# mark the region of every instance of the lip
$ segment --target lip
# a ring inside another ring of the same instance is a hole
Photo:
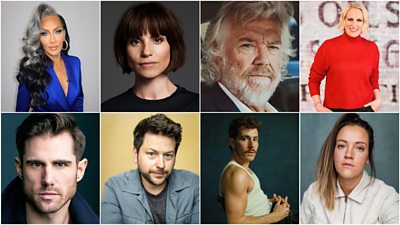
[[[158,63],[156,62],[141,62],[143,63],[139,63],[139,66],[146,68],[154,66],[154,65]]]
[[[353,164],[349,163],[343,163],[342,166],[346,168],[352,168],[355,166]]]
[[[59,194],[55,192],[41,192],[43,193],[39,193],[40,198],[41,198],[45,200],[53,199],[54,198],[58,196]]]
[[[49,46],[49,49],[54,51],[55,50],[59,49],[58,48],[58,46]]]

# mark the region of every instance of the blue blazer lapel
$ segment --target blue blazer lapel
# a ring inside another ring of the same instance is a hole
[[[80,89],[80,81],[78,76],[79,76],[80,71],[79,64],[75,63],[67,56],[62,55],[63,57],[69,82],[68,85],[68,92],[67,97],[68,103],[69,105],[73,105],[79,93]]]
[[[48,69],[48,71],[52,79],[50,83],[46,89],[47,92],[49,97],[48,103],[49,105],[53,105],[57,104],[66,111],[69,111],[69,104],[63,90],[56,74],[52,65],[50,65]]]

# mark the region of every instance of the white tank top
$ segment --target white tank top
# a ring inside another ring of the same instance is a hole
[[[220,180],[220,187],[221,189],[221,184],[222,176],[227,168],[232,165],[241,168],[253,179],[254,185],[253,189],[248,193],[247,200],[247,206],[245,211],[245,215],[248,216],[260,216],[264,215],[269,214],[272,206],[272,204],[269,200],[267,195],[265,195],[260,186],[260,183],[258,177],[253,173],[251,173],[245,168],[236,162],[234,161],[230,161],[225,167],[222,172]],[[220,188],[220,197],[224,197],[222,193]]]

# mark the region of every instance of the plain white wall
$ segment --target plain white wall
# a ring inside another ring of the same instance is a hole
[[[100,30],[99,19],[100,5],[98,1],[88,2],[75,1],[67,2],[42,2],[38,1],[24,2],[6,2],[2,1],[1,6],[1,86],[2,112],[15,112],[16,99],[18,84],[16,76],[21,58],[24,56],[22,49],[23,44],[22,39],[28,22],[37,6],[41,3],[47,3],[54,7],[59,14],[63,16],[66,22],[70,38],[70,49],[69,54],[79,57],[81,61],[82,77],[82,83],[84,94],[84,112],[99,112],[99,102],[100,72],[99,68],[100,56]]]

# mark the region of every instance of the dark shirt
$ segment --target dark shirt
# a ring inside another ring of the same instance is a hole
[[[17,177],[2,191],[1,220],[2,224],[26,224],[25,197],[23,190],[22,180]],[[77,192],[71,200],[69,208],[70,215],[70,219],[73,223],[80,224],[99,224],[99,220],[98,215],[96,215],[84,198],[78,194]]]
[[[167,185],[158,195],[154,195],[150,193],[145,190],[147,198],[150,208],[153,218],[155,224],[166,224],[166,212],[167,188],[168,190]]]
[[[101,111],[106,112],[199,112],[199,95],[195,93],[189,91],[182,87],[177,86],[177,90],[170,96],[166,98],[157,100],[148,100],[140,98],[135,95],[133,91],[133,87],[125,92],[102,103],[101,107]]]

